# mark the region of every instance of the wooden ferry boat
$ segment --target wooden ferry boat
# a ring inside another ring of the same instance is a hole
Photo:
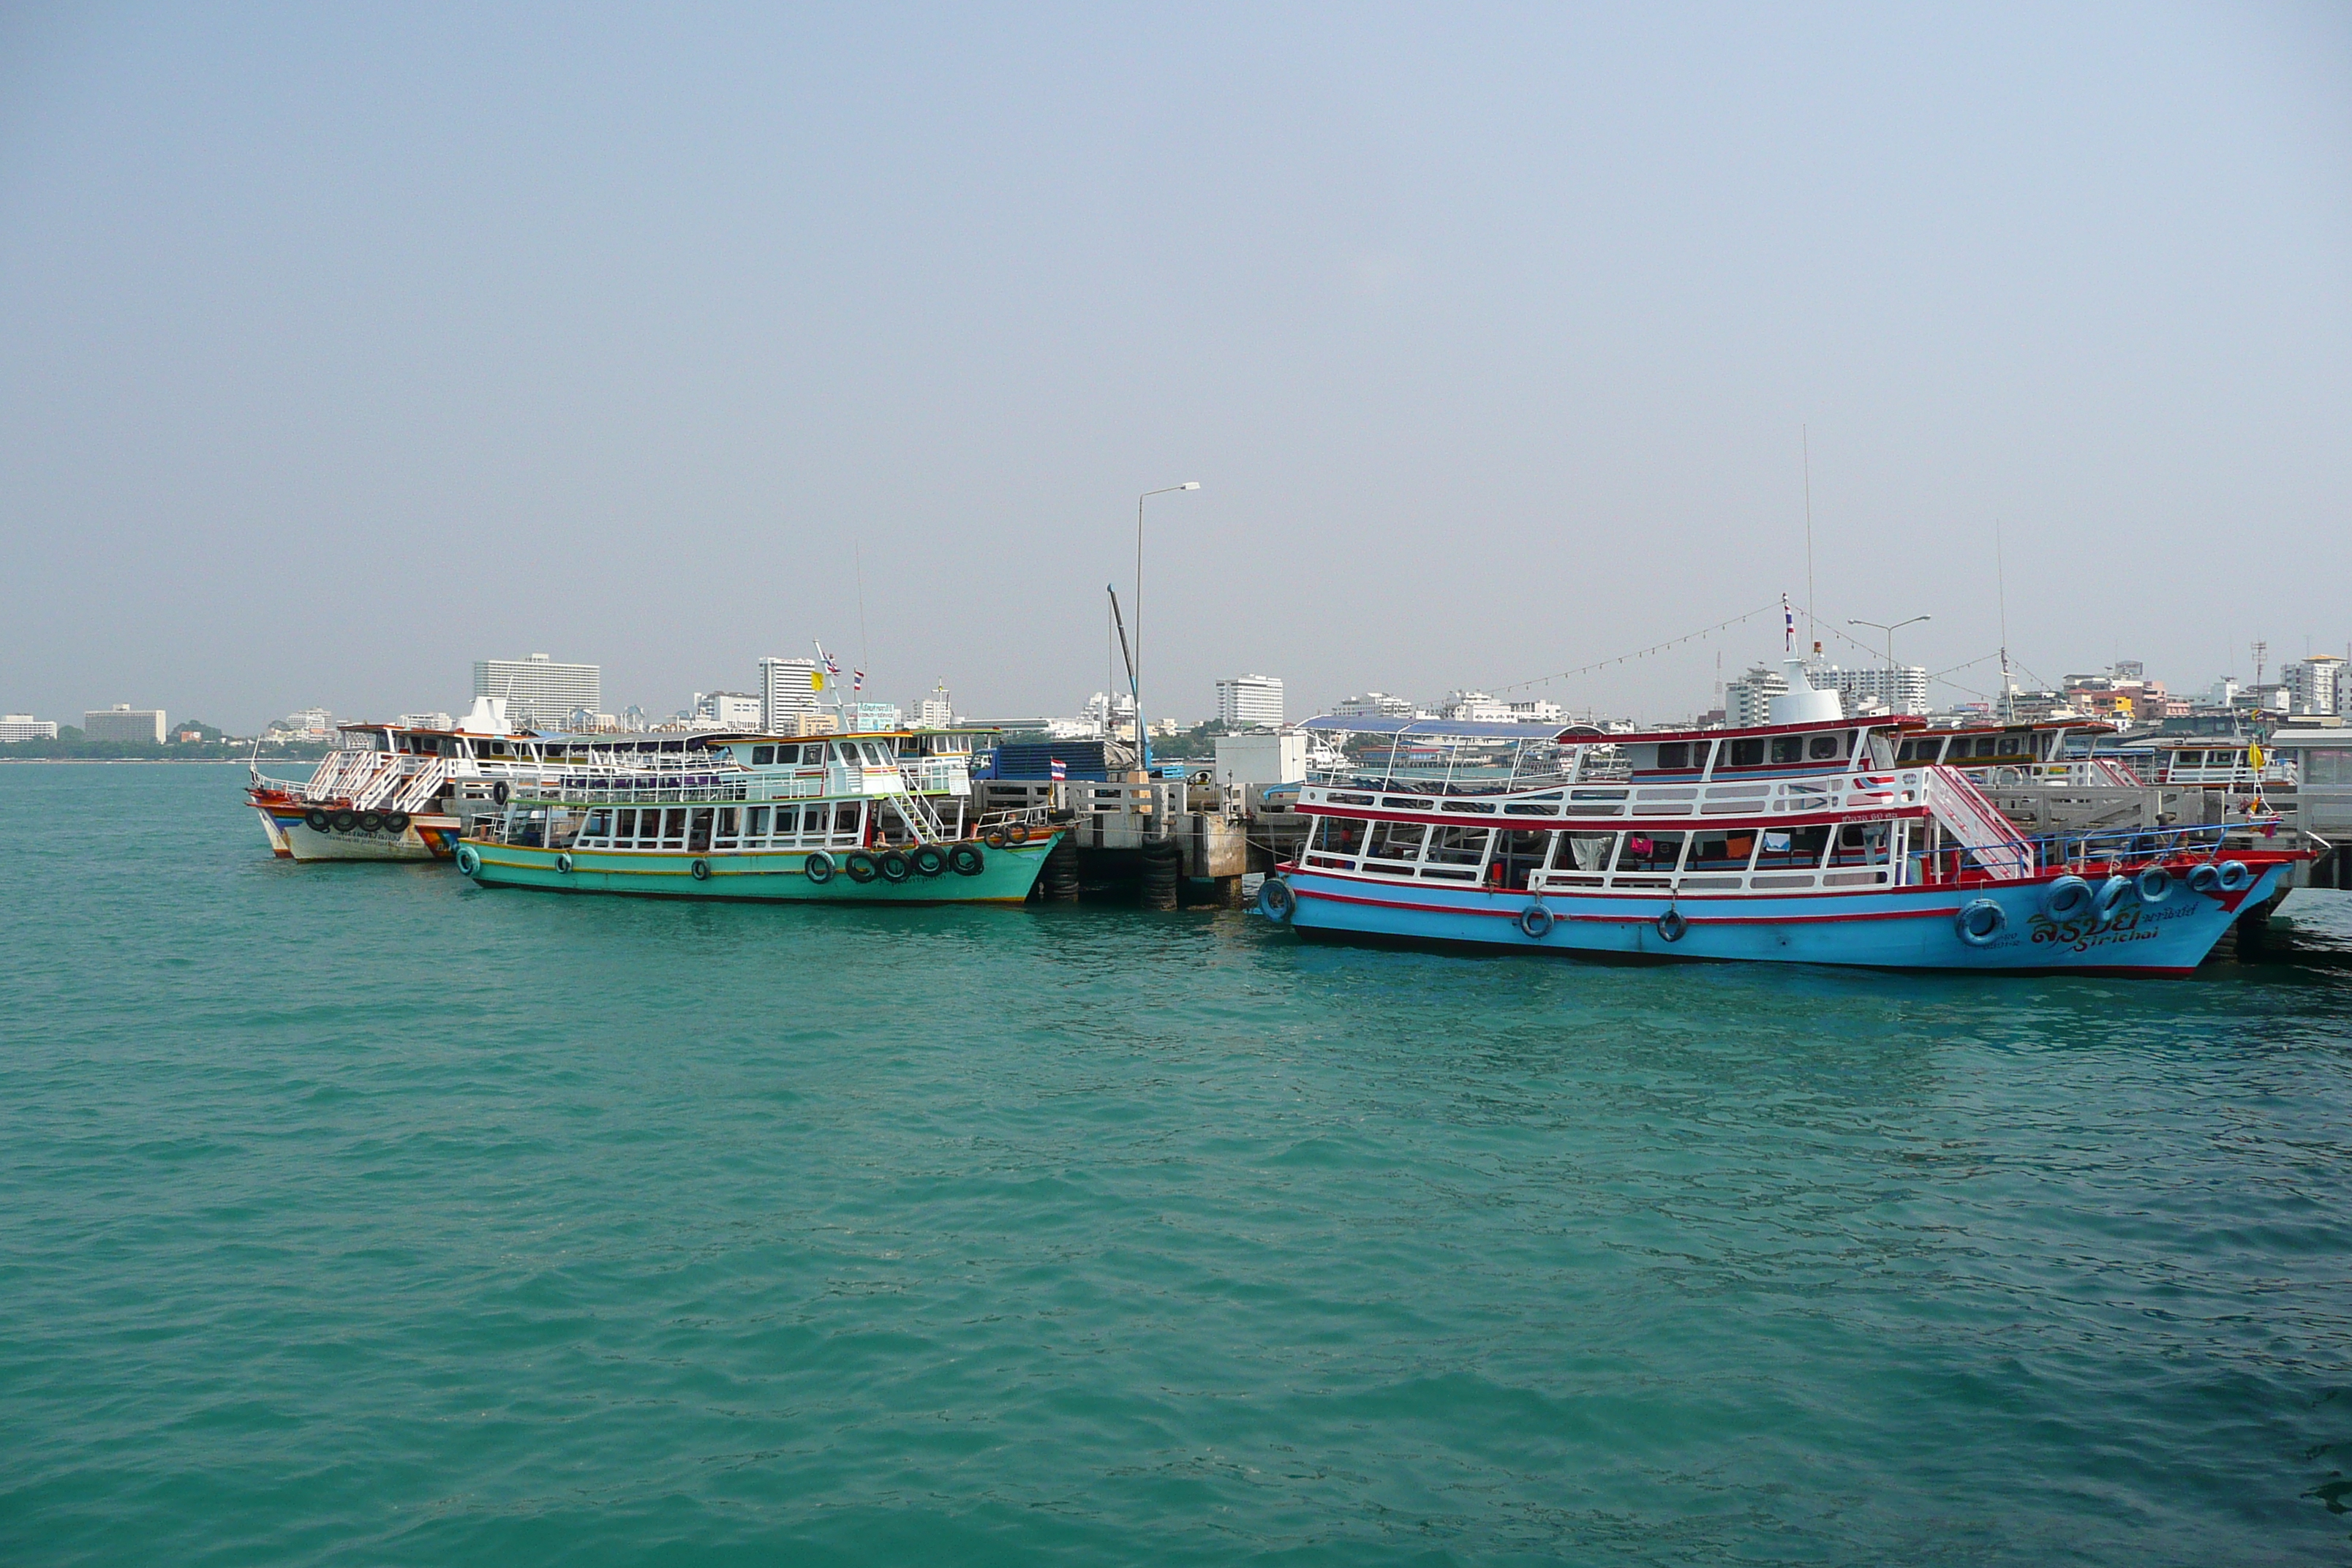
[[[454,851],[457,868],[481,885],[569,892],[767,900],[887,903],[1020,902],[1027,898],[1058,835],[1040,810],[968,815],[968,792],[933,793],[970,750],[944,741],[924,752],[917,731],[899,731],[792,740],[753,735],[695,736],[699,767],[672,773],[560,773],[517,786],[499,815],[482,818]]]
[[[1844,719],[1835,692],[1811,689],[1799,660],[1789,660],[1790,691],[1773,699],[1773,723],[1750,729],[1616,734],[1606,770],[1587,770],[1588,737],[1562,731],[1554,773],[1532,780],[1333,779],[1302,787],[1297,809],[1317,821],[1304,847],[1261,889],[1259,910],[1306,935],[1650,958],[1743,959],[1900,968],[2184,974],[2197,967],[2240,911],[2270,898],[2303,850],[2225,847],[2224,829],[2208,826],[2025,838],[1957,765],[1918,760],[1931,732],[1916,719]],[[2021,751],[2020,765],[2052,763]]]

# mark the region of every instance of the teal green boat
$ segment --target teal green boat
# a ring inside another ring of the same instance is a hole
[[[568,892],[786,901],[924,904],[1024,901],[1059,835],[1037,812],[1000,812],[972,819],[907,756],[913,732],[889,731],[799,739],[743,735],[694,736],[707,766],[661,773],[558,774],[516,786],[501,816],[483,819],[456,850],[457,868],[479,884]]]

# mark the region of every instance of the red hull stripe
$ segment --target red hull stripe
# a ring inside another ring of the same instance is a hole
[[[1957,905],[1938,908],[1858,913],[1769,916],[1707,916],[1688,918],[1691,924],[1757,925],[1791,923],[1841,923],[1872,921],[1949,917],[1957,913]],[[1358,896],[1306,888],[1294,889],[1297,896],[1342,903],[1428,912],[1516,919],[1524,906],[1510,908],[1470,908]],[[1581,913],[1554,910],[1558,919],[1601,923],[1649,924],[1657,918],[1654,914]]]

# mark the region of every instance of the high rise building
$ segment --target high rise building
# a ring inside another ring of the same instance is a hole
[[[160,744],[165,740],[166,716],[163,710],[134,710],[124,704],[117,704],[111,710],[85,711],[83,727],[85,738],[93,741],[147,742]]]
[[[764,701],[761,696],[739,691],[696,692],[687,721],[695,727],[723,731],[764,730]]]
[[[1284,720],[1285,706],[1283,680],[1254,674],[1221,679],[1216,682],[1220,722],[1231,729],[1280,726]]]
[[[1769,723],[1770,698],[1789,690],[1785,672],[1762,665],[1751,667],[1741,678],[1727,684],[1725,694],[1725,723],[1729,728],[1744,728]]]
[[[762,707],[761,729],[772,733],[802,733],[801,719],[814,717],[821,706],[831,706],[826,700],[827,678],[822,665],[811,658],[786,658],[772,657],[760,660],[760,692]]]
[[[473,696],[506,698],[509,721],[519,728],[561,729],[574,710],[583,709],[593,712],[601,710],[601,668],[597,665],[558,663],[544,654],[534,654],[525,660],[486,659],[474,661]]]
[[[1885,665],[1851,669],[1839,668],[1828,672],[1850,713],[1874,705],[1894,715],[1924,715],[1930,711],[1927,690],[1928,672],[1921,666],[1896,666],[1891,672]]]
[[[1542,724],[1565,722],[1565,710],[1557,702],[1540,699],[1509,702],[1507,706],[1510,720],[1515,722]]]
[[[2332,655],[2315,655],[2285,666],[2280,674],[2290,693],[2291,712],[2300,714],[2332,715],[2344,712],[2347,679],[2346,660]]]
[[[1351,696],[1334,705],[1331,711],[1334,716],[1411,720],[1419,713],[1416,705],[1409,700],[1402,697],[1372,690],[1360,695]]]
[[[55,740],[58,731],[56,721],[38,721],[28,714],[10,714],[0,717],[0,744],[41,739]]]

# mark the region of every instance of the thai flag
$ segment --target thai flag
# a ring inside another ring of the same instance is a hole
[[[853,692],[861,692],[866,672],[861,669],[853,669]]]
[[[1050,777],[1055,782],[1065,782],[1066,778],[1066,766],[1060,759],[1053,759],[1050,763]]]

